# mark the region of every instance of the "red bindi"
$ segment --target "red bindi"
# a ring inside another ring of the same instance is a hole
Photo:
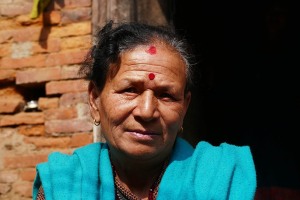
[[[148,76],[150,80],[153,80],[155,78],[155,74],[154,73],[150,73]]]
[[[156,47],[152,45],[153,46],[150,46],[148,50],[145,52],[147,52],[152,55],[155,54],[156,54]]]

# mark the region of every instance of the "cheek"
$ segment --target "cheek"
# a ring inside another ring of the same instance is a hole
[[[101,100],[102,103],[100,113],[103,117],[101,121],[106,121],[106,123],[110,123],[111,127],[113,125],[117,125],[121,123],[127,118],[131,111],[134,103],[133,101],[128,101],[124,100],[118,95],[110,95],[110,96]]]
[[[119,120],[118,112],[116,112],[116,108],[114,106],[108,105],[102,105],[101,108],[100,112],[101,124],[101,132],[108,143],[115,143],[112,141],[114,141],[113,137],[114,137],[112,133],[116,133],[118,128],[121,123],[121,120]]]
[[[181,126],[183,122],[184,115],[183,108],[181,105],[175,105],[177,106],[167,107],[163,107],[163,109],[161,109],[161,115],[163,120],[165,124],[169,130],[169,131],[176,132],[176,134],[178,130]]]

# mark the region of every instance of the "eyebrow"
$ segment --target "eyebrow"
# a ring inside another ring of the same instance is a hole
[[[141,76],[137,76],[133,77],[131,76],[130,78],[126,77],[121,80],[120,81],[120,82],[125,83],[130,85],[130,84],[135,86],[136,85],[140,87],[145,87],[145,80],[149,81],[148,80]],[[174,86],[173,84],[167,84],[171,82],[166,81],[164,82],[167,83],[162,85],[163,82],[159,82],[162,84],[158,85],[154,83],[156,88],[161,91],[170,91],[171,93],[175,93]]]

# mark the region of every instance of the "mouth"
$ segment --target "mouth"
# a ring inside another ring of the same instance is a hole
[[[144,130],[132,130],[129,132],[134,132],[138,134],[145,135],[159,135],[156,131]]]
[[[155,131],[147,130],[141,130],[135,129],[137,130],[128,130],[127,132],[134,136],[138,138],[145,139],[154,139],[152,138],[160,135],[161,135],[161,134]]]

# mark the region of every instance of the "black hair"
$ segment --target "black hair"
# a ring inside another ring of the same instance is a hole
[[[182,58],[186,66],[186,87],[185,91],[189,91],[192,84],[192,76],[193,72],[192,67],[192,59],[194,58],[188,43],[184,38],[176,34],[175,30],[170,27],[164,26],[157,26],[134,22],[114,23],[113,21],[109,21],[103,28],[98,31],[95,37],[96,40],[87,55],[79,70],[79,74],[84,78],[93,82],[101,92],[109,75],[108,73],[112,71],[116,72],[118,70],[120,59],[120,53],[131,50],[140,45],[146,45],[155,41],[159,41],[173,48]]]

